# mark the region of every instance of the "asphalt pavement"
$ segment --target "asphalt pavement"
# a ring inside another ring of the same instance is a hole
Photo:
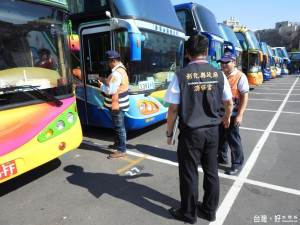
[[[172,207],[180,207],[178,169],[176,151],[176,144],[172,146],[167,145],[165,136],[166,124],[164,121],[153,126],[137,131],[129,131],[127,135],[127,157],[120,159],[107,159],[108,154],[112,152],[107,149],[107,145],[111,144],[113,139],[113,130],[95,127],[83,126],[84,140],[79,148],[64,155],[36,169],[0,185],[0,225],[111,225],[146,225],[169,224],[175,225],[184,223],[174,219],[167,210]],[[241,172],[234,176],[229,176],[223,173],[229,166],[219,166],[220,186],[220,199],[216,222],[211,223],[200,216],[196,224],[229,225],[278,224],[293,225],[300,224],[300,106],[300,74],[292,74],[265,81],[261,86],[251,86],[248,105],[240,131],[243,143],[245,158],[245,163]],[[203,172],[199,166],[199,196],[201,201],[203,194],[202,186]]]

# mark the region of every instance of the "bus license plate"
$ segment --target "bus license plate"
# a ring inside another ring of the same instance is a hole
[[[17,169],[16,164],[14,160],[11,161],[0,165],[0,180],[2,180],[13,175],[17,174]]]

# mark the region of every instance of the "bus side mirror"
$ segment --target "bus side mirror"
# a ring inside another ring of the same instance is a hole
[[[69,36],[69,49],[73,51],[79,51],[80,49],[79,36],[77,34],[73,34]]]
[[[141,33],[129,33],[130,51],[130,57],[131,61],[141,61],[141,48],[142,44],[142,40],[143,42]]]
[[[209,45],[209,53],[208,54],[212,56],[215,54],[215,41],[214,40],[210,40]]]
[[[237,55],[235,49],[235,47],[233,43],[228,41],[224,41],[225,46],[224,53],[227,51],[229,51],[233,53],[235,55]]]

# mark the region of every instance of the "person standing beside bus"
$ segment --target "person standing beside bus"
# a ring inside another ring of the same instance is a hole
[[[219,184],[217,154],[218,152],[218,126],[222,121],[225,127],[229,126],[231,112],[233,107],[231,90],[227,80],[223,73],[209,64],[206,60],[206,56],[208,53],[208,39],[203,35],[190,36],[186,44],[186,51],[190,61],[188,66],[177,72],[171,82],[164,97],[165,101],[170,102],[167,118],[167,143],[170,144],[176,118],[179,117],[179,123],[178,127],[180,131],[178,138],[177,156],[179,167],[179,175],[181,202],[181,207],[178,209],[172,208],[168,210],[175,218],[193,224],[197,222],[197,208],[207,220],[214,221],[219,200]],[[199,177],[198,170],[198,166],[201,162],[204,174],[203,184],[204,194],[202,204],[198,203],[198,181]],[[219,114],[220,106],[223,99],[225,107],[225,114],[222,119]]]
[[[102,77],[98,78],[98,82],[101,90],[105,93],[104,107],[109,109],[110,114],[112,121],[113,127],[115,131],[114,144],[107,147],[114,149],[118,151],[109,155],[109,158],[118,158],[126,156],[126,133],[125,124],[124,120],[125,112],[129,110],[129,96],[128,91],[129,83],[127,74],[126,69],[122,63],[121,63],[119,54],[115,51],[111,50],[106,52],[106,57],[104,63],[106,62],[108,66],[112,71],[112,72],[106,80]]]
[[[227,153],[229,144],[231,151],[231,168],[224,172],[229,175],[234,175],[238,173],[241,169],[244,161],[244,157],[242,144],[241,139],[239,132],[239,127],[242,123],[244,111],[245,111],[248,101],[249,84],[246,75],[244,74],[235,67],[236,63],[236,56],[230,52],[226,52],[218,62],[221,62],[221,66],[222,70],[226,76],[231,87],[233,98],[234,107],[233,109],[230,126],[226,129],[224,126],[220,125],[219,132],[219,147],[218,160],[220,164],[228,164],[228,160]],[[224,108],[221,104],[221,116],[224,112]]]

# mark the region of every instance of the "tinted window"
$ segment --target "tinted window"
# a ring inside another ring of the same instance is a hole
[[[177,29],[182,30],[181,24],[180,24],[176,15],[175,10],[173,6],[170,1],[154,0],[143,0],[145,1],[137,0],[112,0],[117,13],[117,16],[126,17],[126,16],[131,17],[144,18],[151,21],[167,25]]]
[[[204,7],[200,5],[196,5],[193,9],[193,14],[195,18],[197,26],[197,29],[201,31],[202,32],[208,32],[219,36],[220,38],[221,36],[221,34],[216,20],[215,16],[211,11]]]

